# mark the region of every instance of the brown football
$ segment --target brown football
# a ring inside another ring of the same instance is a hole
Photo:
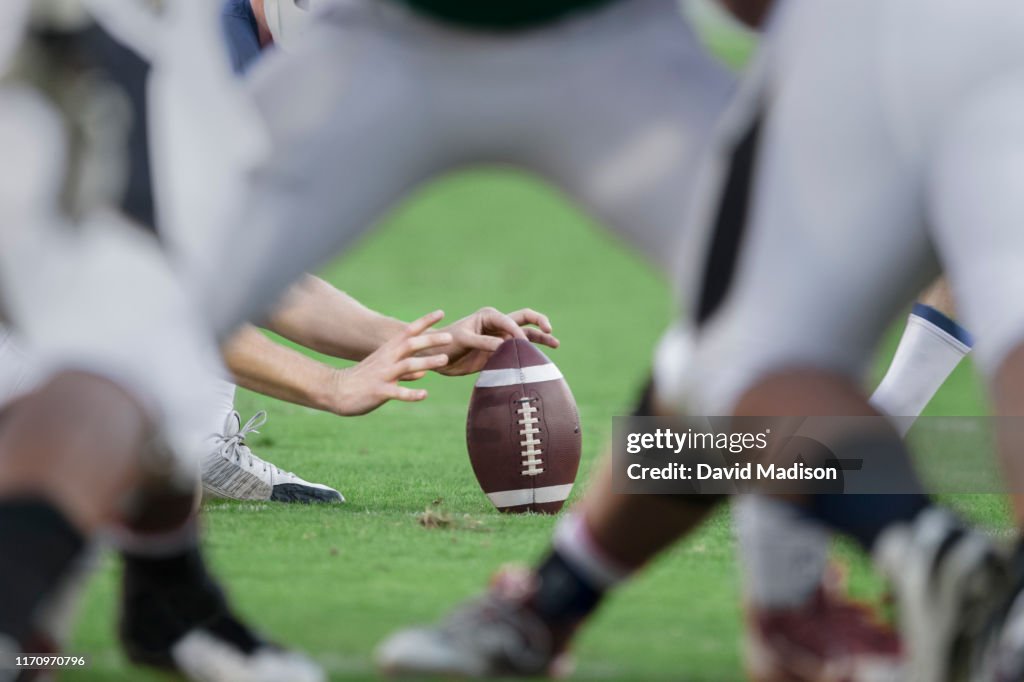
[[[524,339],[509,339],[495,352],[479,375],[470,402],[467,423],[467,445],[472,466],[477,479],[490,501],[502,512],[519,513],[528,512],[555,513],[560,510],[570,493],[577,474],[581,453],[581,433],[575,400],[560,371],[539,349]]]

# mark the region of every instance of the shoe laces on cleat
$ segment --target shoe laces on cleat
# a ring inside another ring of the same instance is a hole
[[[253,453],[246,443],[246,437],[251,434],[259,434],[259,428],[267,422],[267,411],[259,410],[242,426],[240,415],[237,411],[232,411],[227,417],[223,434],[217,434],[217,453],[229,460],[250,471],[259,469],[265,472],[269,471],[280,476],[289,475],[271,463],[264,460]]]

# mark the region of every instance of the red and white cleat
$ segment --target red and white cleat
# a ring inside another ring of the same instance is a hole
[[[820,588],[809,601],[800,607],[781,609],[748,609],[745,655],[748,671],[753,682],[895,682],[903,679],[903,658],[900,640],[896,632],[878,619],[871,608]]]

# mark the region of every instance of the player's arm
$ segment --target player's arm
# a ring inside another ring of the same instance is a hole
[[[450,334],[452,339],[451,343],[438,347],[437,351],[447,354],[449,363],[436,371],[442,374],[452,376],[461,376],[481,371],[491,354],[508,338],[521,338],[556,349],[561,343],[552,334],[552,327],[546,315],[528,308],[505,314],[491,307],[486,307],[438,331]]]
[[[258,330],[250,326],[244,327],[223,348],[226,363],[239,385],[278,399],[344,416],[364,414],[375,409],[389,400],[418,401],[427,397],[426,391],[412,389],[398,385],[399,381],[422,377],[428,371],[445,366],[449,361],[447,356],[434,350],[452,343],[452,335],[445,333],[424,333],[444,316],[439,310],[407,325],[358,364],[345,368],[334,368],[271,341]]]
[[[405,328],[405,322],[371,310],[352,297],[319,278],[308,274],[289,290],[282,304],[275,310],[267,324],[267,328],[302,346],[333,357],[357,361],[364,359]]]
[[[267,328],[298,344],[330,356],[360,361],[402,332],[407,323],[371,310],[347,294],[315,276],[307,276],[292,288],[266,324]],[[491,307],[486,307],[436,332],[450,333],[452,341],[438,351],[450,356],[450,364],[438,371],[447,375],[462,375],[480,371],[489,355],[507,338],[517,337],[554,348],[560,343],[551,333],[553,328],[546,316],[531,309],[523,309],[506,315]]]
[[[295,404],[331,412],[337,412],[332,407],[332,395],[329,389],[336,381],[336,374],[339,370],[319,362],[294,350],[273,342],[254,327],[247,325],[237,332],[223,347],[223,357],[237,384],[253,391]]]

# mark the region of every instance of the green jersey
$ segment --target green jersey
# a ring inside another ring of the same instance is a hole
[[[484,30],[509,31],[538,27],[561,19],[570,14],[625,0],[391,0],[405,5],[423,14],[438,20]]]

